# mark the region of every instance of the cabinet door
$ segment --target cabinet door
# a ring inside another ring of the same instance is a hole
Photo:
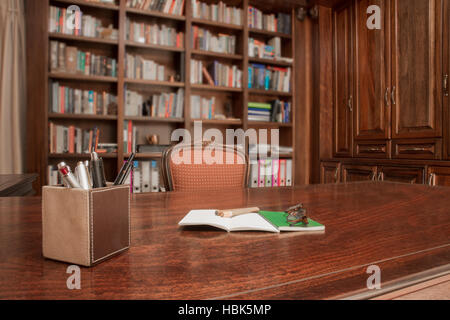
[[[389,39],[390,31],[390,0],[357,0],[355,4],[356,33],[355,38],[355,111],[354,113],[355,139],[363,140],[390,139],[390,99],[388,99],[390,90],[390,43]],[[369,29],[367,25],[368,17],[367,10],[370,5],[377,5],[381,10],[381,29]]]
[[[448,167],[429,167],[428,170],[427,183],[436,186],[450,186],[450,168]]]
[[[406,183],[415,184],[423,184],[425,181],[424,177],[425,171],[423,167],[406,167],[384,166],[380,166],[378,169],[378,180],[385,181]]]
[[[352,27],[352,8],[351,3],[348,6],[335,10],[333,14],[333,26],[334,58],[333,64],[334,88],[334,152],[335,156],[352,156],[353,127],[352,125],[353,109],[353,59],[352,50],[353,46]]]
[[[450,72],[450,1],[446,0],[443,4],[443,71],[443,100],[444,114],[443,118],[444,148],[444,159],[450,159],[450,78],[449,80]]]
[[[443,0],[391,0],[391,33],[392,67],[391,90],[392,120],[392,138],[411,138],[442,137],[442,65],[441,61],[442,53],[442,10]]]
[[[377,176],[377,166],[355,165],[351,165],[343,164],[342,167],[342,181],[343,183],[363,181],[376,180]]]
[[[340,163],[338,162],[322,162],[321,165],[321,184],[328,184],[339,183],[340,181]]]

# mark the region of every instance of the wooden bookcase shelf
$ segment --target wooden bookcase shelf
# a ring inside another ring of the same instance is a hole
[[[168,87],[181,88],[185,86],[186,85],[182,82],[159,81],[154,80],[136,79],[131,79],[127,78],[123,81],[127,84],[137,84],[153,86],[164,87]]]
[[[59,154],[49,153],[49,137],[48,126],[49,122],[62,123],[88,129],[97,126],[101,129],[101,142],[118,143],[118,153],[100,154],[108,161],[109,177],[116,175],[128,155],[123,145],[124,133],[124,121],[132,121],[133,125],[146,130],[143,136],[153,129],[166,134],[177,128],[186,128],[192,132],[196,119],[191,119],[190,96],[197,95],[208,97],[216,96],[216,104],[221,104],[216,113],[222,113],[226,102],[232,102],[234,119],[212,120],[201,120],[207,128],[216,126],[220,131],[229,128],[265,128],[269,130],[280,129],[280,144],[293,147],[294,153],[280,155],[280,157],[292,158],[295,165],[295,147],[296,143],[295,130],[296,108],[295,99],[295,76],[291,80],[292,92],[281,92],[270,90],[249,89],[247,69],[251,63],[255,63],[283,67],[291,67],[293,76],[295,68],[295,59],[292,63],[267,59],[253,58],[248,56],[248,37],[267,40],[276,36],[281,38],[283,55],[291,58],[295,57],[295,29],[291,27],[292,35],[249,28],[247,24],[250,0],[232,1],[223,0],[230,5],[241,7],[243,25],[226,24],[192,17],[191,1],[186,1],[182,16],[130,8],[126,7],[126,0],[115,0],[115,5],[83,0],[46,0],[42,1],[28,1],[27,16],[27,44],[36,67],[28,70],[28,94],[33,100],[29,105],[36,122],[29,134],[34,136],[31,140],[40,142],[30,148],[29,170],[40,173],[39,185],[46,185],[47,165],[54,165],[65,158],[71,161],[90,158],[89,154]],[[85,90],[106,91],[117,96],[118,115],[57,114],[49,112],[51,81],[56,81]],[[58,41],[103,55],[115,58],[117,62],[117,77],[112,77],[55,72],[51,72],[49,66],[49,40]],[[49,5],[67,7],[73,4],[85,9],[93,16],[97,14],[104,23],[113,25],[118,29],[119,39],[114,40],[45,32],[48,28]],[[164,92],[177,92],[180,88],[184,88],[184,112],[182,118],[166,118],[139,116],[125,116],[125,90],[139,91],[144,94],[158,94]],[[209,63],[216,59],[228,65],[236,65],[243,71],[241,88],[196,84],[190,83],[191,59],[201,60]],[[147,21],[176,27],[177,31],[184,33],[184,48],[133,42],[126,39],[125,31],[127,19],[140,22]],[[184,74],[184,81],[156,81],[137,79],[129,79],[125,77],[126,53],[142,55],[166,66],[166,75]],[[227,54],[193,49],[191,41],[191,26],[198,26],[216,32],[222,32],[236,35],[236,54]],[[249,121],[247,108],[248,102],[268,102],[277,99],[290,101],[292,106],[290,123],[278,123]],[[161,159],[161,153],[145,153],[137,155],[137,159]],[[294,10],[290,11],[293,26],[295,15]],[[253,1],[251,5],[258,7],[257,2]]]
[[[135,42],[127,40],[126,42],[125,40],[125,46],[128,47],[144,48],[157,50],[168,51],[179,52],[183,52],[186,50],[183,48],[177,48],[179,47],[160,45],[143,43]]]
[[[104,44],[109,45],[118,45],[118,40],[107,39],[92,37],[78,36],[74,35],[70,35],[59,33],[49,33],[49,37],[50,39],[59,40],[68,40],[80,42],[88,42]]]
[[[147,16],[165,19],[172,20],[180,21],[184,21],[187,19],[183,16],[168,14],[164,13],[155,11],[144,10],[132,8],[126,8],[125,10],[127,14],[128,13],[139,15]]]
[[[218,86],[202,84],[191,84],[191,88],[197,90],[201,90],[218,91],[237,92],[243,92],[243,90],[242,88],[238,88],[222,86]]]
[[[78,120],[76,119],[83,120],[98,120],[115,121],[119,118],[118,117],[114,115],[102,115],[82,114],[77,114],[57,113],[50,113],[48,116],[49,119],[67,119]]]
[[[49,74],[49,78],[56,79],[66,80],[83,81],[107,82],[117,82],[119,78],[115,77],[104,76],[86,75],[78,74],[62,73],[58,73],[52,72],[50,73]]]
[[[92,156],[89,154],[84,154],[66,153],[50,153],[49,156],[50,158],[61,159],[67,158],[68,159],[88,159]],[[117,158],[118,154],[116,153],[99,153],[99,156],[106,159],[113,158]]]
[[[230,24],[209,20],[194,18],[192,18],[191,21],[194,25],[195,24],[206,26],[210,26],[217,27],[234,30],[242,30],[245,28],[241,25]]]
[[[251,37],[252,34],[265,36],[270,38],[279,36],[277,37],[288,39],[292,39],[292,35],[278,32],[269,31],[260,29],[250,28],[248,30]]]
[[[170,123],[184,123],[185,120],[182,118],[168,118],[156,117],[136,116],[126,116],[125,115],[124,120],[129,120],[139,122],[151,122]]]
[[[115,5],[107,4],[99,2],[90,1],[82,0],[52,0],[52,2],[59,3],[67,4],[68,6],[71,5],[77,5],[83,7],[89,7],[105,9],[110,10],[117,11],[119,10],[119,6]]]
[[[220,53],[211,51],[197,50],[195,50],[195,49],[190,52],[194,55],[203,56],[208,56],[216,58],[220,58],[238,60],[242,60],[244,56],[236,54],[232,54]]]
[[[291,67],[292,65],[292,63],[271,59],[265,59],[261,58],[249,57],[249,62],[254,63],[264,64],[277,66],[284,67]]]

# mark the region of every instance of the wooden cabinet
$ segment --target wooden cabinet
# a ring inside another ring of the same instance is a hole
[[[427,180],[428,184],[435,186],[450,186],[450,167],[442,167],[430,166],[428,169],[428,173],[427,177],[428,181]]]
[[[441,158],[442,152],[442,143],[441,139],[401,139],[399,140],[393,140],[392,149],[392,157],[396,159],[424,159],[437,160]]]
[[[342,164],[342,182],[345,183],[363,181],[372,180],[376,180],[377,176],[377,166],[362,165],[358,165]]]
[[[389,39],[390,11],[390,0],[357,0],[355,3],[355,40],[354,44],[355,52],[355,87],[354,85],[355,96],[354,129],[355,139],[376,140],[384,140],[390,138],[390,101],[390,91],[389,87],[390,79],[390,43]],[[381,11],[381,29],[368,29],[367,24],[368,15],[367,8],[372,5],[376,5],[380,7]]]
[[[321,184],[328,184],[339,183],[340,181],[341,171],[340,173],[341,166],[339,162],[335,162],[329,161],[331,162],[323,162],[321,163],[321,167],[320,174]]]
[[[382,181],[398,182],[414,184],[423,184],[425,181],[425,176],[424,178],[425,171],[424,167],[410,167],[388,166],[380,166],[376,169],[378,170],[377,180]]]
[[[353,8],[350,3],[343,7],[335,10],[333,14],[333,60],[334,88],[333,86],[334,96],[333,100],[335,113],[334,118],[334,156],[352,156],[353,130],[353,58],[353,43],[352,26],[353,22],[352,15]]]
[[[415,138],[438,137],[442,136],[442,44],[442,10],[443,0],[391,0],[391,50],[392,54],[391,83],[392,129],[392,138]]]
[[[443,90],[443,125],[444,143],[443,152],[444,150],[443,158],[450,161],[450,81],[449,77],[450,73],[450,1],[446,0],[443,4],[443,48],[443,76],[442,84]]]

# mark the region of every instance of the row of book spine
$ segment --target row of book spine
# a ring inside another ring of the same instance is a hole
[[[231,66],[215,61],[207,67],[203,66],[204,61],[192,59],[191,62],[191,83],[196,84],[203,84],[206,79],[207,84],[214,86],[222,86],[236,88],[242,88],[242,72],[237,65],[233,65]]]
[[[91,90],[85,90],[77,89],[61,85],[57,82],[51,82],[51,105],[50,110],[52,113],[71,114],[84,114],[107,115],[117,115],[117,97],[105,91],[99,92]]]
[[[159,192],[161,188],[160,187],[160,170],[158,161],[154,160],[149,161],[134,161],[133,166],[132,173],[129,177],[129,180],[124,183],[130,184],[132,194],[133,193],[140,193]]]
[[[250,102],[248,104],[248,120],[251,121],[275,122],[282,123],[290,123],[291,113],[291,103],[286,101],[281,101],[277,99],[268,103]]]
[[[92,140],[92,130],[84,130],[80,128],[76,127],[72,125],[68,126],[61,125],[57,125],[50,121],[49,126],[49,149],[50,153],[66,153],[77,154],[88,153]]]
[[[159,64],[152,60],[148,60],[138,55],[135,56],[130,54],[126,54],[125,76],[130,79],[156,80],[161,81],[165,81],[165,66]]]
[[[126,90],[125,109],[125,116],[142,116],[168,118],[182,118],[184,109],[184,89],[180,88],[176,93],[168,93],[154,94],[146,99],[144,95],[134,91]]]
[[[281,57],[281,37],[274,37],[266,43],[253,38],[249,38],[248,43],[248,53],[249,57],[254,57],[268,59],[273,59],[276,57]]]
[[[126,5],[128,8],[132,8],[145,10],[156,11],[168,14],[179,15],[183,15],[184,10],[184,6],[185,0],[127,0]]]
[[[192,26],[192,47],[195,49],[214,52],[230,54],[235,54],[236,50],[236,35],[229,35],[221,33],[215,34],[208,30],[197,26]]]
[[[230,24],[238,25],[242,25],[242,9],[234,6],[227,6],[224,2],[220,1],[219,3],[215,4],[214,3],[210,4],[196,0],[191,0],[192,6],[193,17],[195,18],[209,20]]]
[[[190,102],[191,110],[191,118],[194,119],[214,119],[215,117],[215,97],[205,98],[207,97],[202,97],[198,95],[191,95],[191,104]]]
[[[134,42],[141,43],[159,45],[169,46],[179,48],[184,48],[184,32],[177,32],[176,28],[164,25],[139,23],[137,22],[133,22],[129,19],[127,19],[126,26],[126,39]]]
[[[64,42],[54,41],[50,41],[50,54],[49,56],[50,70],[54,72],[63,72],[87,75],[105,76],[116,77],[117,75],[117,59],[104,56],[93,54],[95,53],[78,50],[78,48],[73,46],[67,46]]]
[[[291,74],[291,68],[284,68],[271,66],[267,66],[262,64],[250,64],[248,68],[248,88],[260,89],[267,90],[273,90],[283,92],[290,92]]]
[[[254,188],[269,187],[288,187],[292,186],[292,159],[263,159],[254,161],[250,165],[250,187]]]
[[[101,38],[113,40],[118,40],[118,30],[113,28],[111,24],[106,28],[102,27],[102,21],[94,16],[86,15],[80,10],[71,10],[69,11],[65,8],[61,8],[53,6],[49,6],[49,32],[80,36]]]
[[[277,32],[288,34],[292,33],[291,32],[291,15],[282,13],[272,14],[265,14],[260,10],[252,6],[248,6],[248,26],[251,28],[260,29],[268,31]]]

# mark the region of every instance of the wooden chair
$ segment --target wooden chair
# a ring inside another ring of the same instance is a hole
[[[211,142],[199,144],[178,144],[168,149],[163,153],[161,166],[163,182],[167,191],[188,191],[217,190],[229,188],[246,188],[248,183],[248,175],[249,170],[248,159],[245,153],[237,147],[218,144]]]

